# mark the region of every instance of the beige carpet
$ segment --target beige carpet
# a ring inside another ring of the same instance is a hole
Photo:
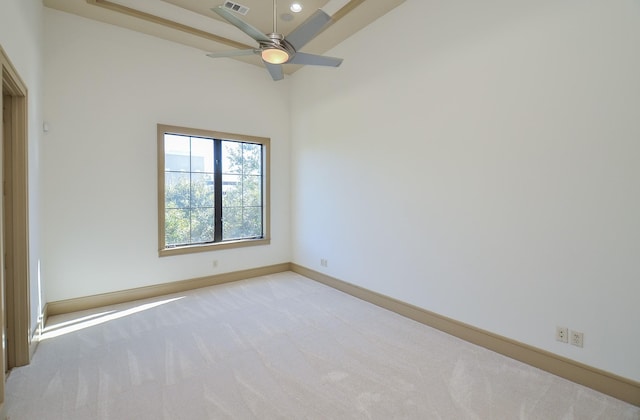
[[[349,296],[298,275],[288,272],[95,311],[52,317],[31,365],[13,370],[8,380],[6,410],[9,419],[394,419],[640,419],[640,409],[445,334]]]

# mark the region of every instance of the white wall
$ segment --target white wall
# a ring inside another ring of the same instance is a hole
[[[44,140],[43,158],[44,184],[44,248],[43,271],[47,273],[47,301],[53,301],[275,264],[290,261],[289,186],[289,82],[273,83],[266,70],[227,59],[211,60],[202,51],[50,9],[45,10],[45,118],[51,127]],[[271,245],[159,258],[157,238],[157,170],[156,123],[271,137]],[[219,260],[218,268],[213,268],[213,259]]]
[[[295,74],[292,85],[292,174],[293,262],[455,319],[632,379],[640,381],[640,264],[640,4],[623,0],[546,0],[534,2],[503,0],[409,0],[330,52],[346,59],[337,71],[306,68]],[[584,349],[554,341],[556,324],[584,332]],[[328,259],[328,268],[320,267],[320,258]]]
[[[42,19],[43,8],[40,0],[1,0],[0,5],[0,44],[28,89],[28,132],[29,222],[29,255],[31,314],[31,330],[35,327],[44,302],[39,268],[41,257],[41,235],[40,186],[41,182],[40,169],[40,152],[42,137],[42,109],[43,81],[42,60],[43,42]]]

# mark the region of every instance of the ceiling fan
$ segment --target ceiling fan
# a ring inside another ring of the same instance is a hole
[[[275,82],[284,78],[282,64],[289,64],[312,65],[339,67],[343,60],[338,58],[299,52],[299,50],[321,32],[331,20],[330,16],[320,8],[286,37],[277,32],[276,0],[273,0],[274,17],[273,22],[273,33],[265,34],[258,29],[240,19],[222,5],[210,9],[258,42],[259,48],[206,54],[211,58],[241,56],[245,55],[260,54],[266,67]]]

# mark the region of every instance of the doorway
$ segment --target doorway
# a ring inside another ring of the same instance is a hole
[[[6,374],[11,368],[28,364],[30,360],[30,322],[28,236],[27,123],[27,89],[0,45],[0,68],[2,75],[2,94],[0,102],[2,106],[2,123],[0,127],[1,148],[0,171],[2,175],[2,191],[0,195],[0,268],[0,318],[0,326],[3,348],[0,354],[3,368],[0,383],[0,405],[4,398],[4,386]]]

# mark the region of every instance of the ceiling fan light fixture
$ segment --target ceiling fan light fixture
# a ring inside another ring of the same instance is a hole
[[[268,63],[273,64],[281,64],[286,63],[289,59],[289,53],[282,49],[272,47],[262,50],[261,55],[263,60]]]

